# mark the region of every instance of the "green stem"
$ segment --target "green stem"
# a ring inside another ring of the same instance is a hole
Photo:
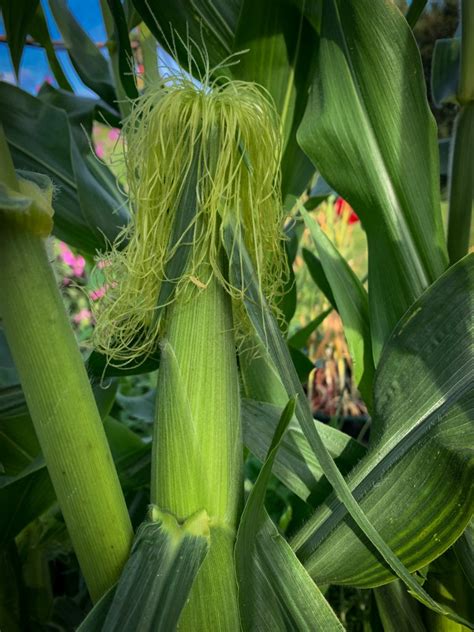
[[[128,555],[133,535],[130,519],[100,417],[78,347],[61,298],[43,240],[3,218],[0,227],[0,314],[4,329],[23,388],[28,407],[69,534],[92,598],[96,600],[117,580]],[[9,189],[18,190],[18,182],[5,136],[0,125],[0,176]]]
[[[132,535],[132,528],[101,420],[94,400],[84,365],[61,299],[43,241],[23,230],[10,226],[5,222],[0,232],[0,282],[1,314],[6,335],[20,378],[33,422],[71,539],[92,598],[96,600],[116,581],[128,556]]]
[[[474,101],[462,107],[457,116],[452,142],[450,172],[449,211],[448,220],[448,251],[451,264],[463,257],[469,251],[471,216],[472,218],[474,191]]]
[[[461,54],[460,77],[457,97],[460,104],[465,104],[474,100],[474,3],[470,0],[462,0],[461,5],[462,34],[461,45]]]
[[[101,420],[94,400],[84,365],[61,299],[43,240],[5,222],[0,229],[0,310],[6,335],[21,381],[29,409],[42,450],[71,539],[92,598],[96,600],[116,581],[128,556],[132,535],[132,528]]]
[[[203,508],[210,515],[211,535],[211,548],[193,587],[190,600],[180,618],[180,630],[240,630],[233,552],[234,542],[241,495],[242,444],[240,426],[239,393],[232,318],[231,299],[217,281],[211,280],[206,290],[191,286],[170,308],[167,341],[164,345],[158,380],[156,418],[153,447],[152,502],[183,520]]]

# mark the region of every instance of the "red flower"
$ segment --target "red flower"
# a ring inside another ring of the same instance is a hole
[[[335,211],[338,216],[347,216],[347,220],[348,224],[353,224],[359,221],[359,218],[350,205],[342,198],[338,197],[334,204]]]

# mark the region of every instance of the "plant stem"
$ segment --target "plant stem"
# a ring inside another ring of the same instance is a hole
[[[463,257],[469,251],[471,217],[473,209],[474,187],[474,101],[462,107],[457,116],[453,135],[450,160],[449,208],[448,223],[448,251],[451,264]]]
[[[127,558],[132,538],[132,528],[101,420],[94,400],[84,365],[61,299],[43,240],[5,222],[0,231],[0,310],[7,339],[21,380],[27,403],[65,521],[92,599],[96,600],[116,581]]]
[[[241,439],[238,378],[233,331],[231,299],[216,280],[211,280],[207,288],[189,287],[170,309],[168,330],[158,377],[157,403],[152,462],[152,501],[162,509],[172,512],[180,521],[204,508],[210,516],[211,534],[210,551],[200,571],[180,620],[180,630],[240,630],[233,552],[236,525],[241,496],[242,443]]]
[[[128,555],[133,534],[129,516],[100,417],[78,347],[61,298],[43,240],[0,216],[0,314],[7,339],[21,381],[28,407],[69,534],[92,598],[96,600],[117,580]],[[10,189],[18,190],[18,182],[3,130],[0,125],[0,176]]]
[[[474,101],[474,3],[470,0],[462,0],[461,5],[462,34],[461,43],[461,52],[460,75],[459,85],[457,97],[461,105]]]
[[[21,380],[28,406],[66,524],[92,599],[97,600],[117,579],[128,556],[132,535],[132,528],[101,420],[92,394],[88,378],[49,263],[43,241],[23,230],[5,224],[0,232],[0,280],[1,314],[8,342]]]

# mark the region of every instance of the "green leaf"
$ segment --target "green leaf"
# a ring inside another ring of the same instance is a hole
[[[165,632],[176,629],[181,611],[185,605],[197,573],[209,550],[209,519],[205,511],[191,517],[183,524],[179,524],[171,514],[158,511],[155,507],[152,511],[153,521],[142,524],[137,533],[129,559],[126,564],[111,601],[110,597],[98,603],[80,627],[77,632],[96,632],[99,626],[102,632],[111,632],[122,628],[132,632],[160,631]]]
[[[125,93],[128,98],[132,100],[138,98],[138,91],[136,86],[133,72],[134,60],[130,42],[128,25],[123,6],[120,0],[107,0],[114,22],[115,31],[114,34],[114,43],[118,48],[118,64],[121,82]]]
[[[301,351],[290,346],[289,349],[290,356],[294,365],[298,377],[302,384],[305,384],[307,381],[309,373],[314,369],[314,365],[305,354]]]
[[[374,594],[379,614],[383,624],[383,628],[384,632],[398,632],[402,630],[409,632],[428,632],[423,622],[420,605],[417,601],[410,596],[402,581],[397,580],[391,583],[374,590]]]
[[[21,59],[29,24],[36,11],[39,0],[1,0],[0,4],[7,37],[10,54],[15,72],[18,78]]]
[[[37,42],[44,48],[48,61],[49,65],[60,88],[65,90],[72,91],[72,88],[57,58],[54,46],[51,40],[42,5],[39,3],[32,19],[29,23],[28,31]]]
[[[49,0],[49,5],[54,18],[60,30],[69,56],[74,67],[83,83],[92,90],[111,106],[115,107],[117,99],[107,60],[75,19],[64,0]]]
[[[288,242],[285,242],[285,251],[288,270],[288,277],[282,295],[279,299],[277,304],[278,308],[282,313],[285,321],[284,328],[287,328],[295,313],[297,304],[297,291],[296,282],[291,259],[291,255]]]
[[[412,0],[410,5],[406,14],[406,19],[410,27],[413,28],[417,22],[427,3],[427,0]]]
[[[68,92],[57,90],[48,84],[44,84],[39,94],[40,99],[52,106],[63,109],[67,114],[69,121],[71,159],[77,187],[78,196],[82,211],[97,239],[105,246],[105,242],[112,242],[120,230],[128,221],[127,199],[117,184],[116,178],[104,163],[98,160],[92,150],[92,127],[94,118],[103,118],[117,125],[117,113],[104,102],[74,95]]]
[[[331,490],[321,467],[296,420],[292,420],[281,442],[272,470],[273,474],[298,496],[313,506],[320,504]],[[243,398],[241,412],[244,443],[253,454],[263,462],[271,444],[281,415],[281,408],[270,404]],[[341,472],[346,475],[366,453],[364,446],[345,434],[321,422],[314,420],[322,439]]]
[[[373,379],[375,370],[372,353],[368,298],[366,290],[346,261],[321,229],[319,225],[308,213],[302,205],[300,211],[320,256],[321,264],[336,301],[338,311],[342,319],[344,327],[344,333],[347,340],[353,363],[354,378],[367,406],[371,409]]]
[[[377,552],[376,563],[387,573],[386,566],[381,566],[379,560],[381,556],[386,564],[400,577],[418,599],[435,611],[459,621],[458,617],[434,601],[418,583],[388,545],[358,503],[356,497],[339,471],[320,436],[311,414],[307,400],[297,377],[286,346],[283,340],[277,324],[257,284],[250,259],[240,235],[229,217],[229,222],[224,227],[224,244],[229,258],[231,279],[235,286],[241,288],[248,317],[261,341],[266,347],[289,397],[298,395],[297,406],[297,418],[303,431],[337,496],[343,509],[342,514],[349,513],[357,532],[361,531],[364,535],[364,542],[370,542],[370,547],[364,554],[372,552],[374,547]],[[465,512],[460,518],[460,522],[466,521]],[[344,549],[332,547],[339,552]]]
[[[287,194],[301,195],[315,170],[296,143],[296,133],[305,109],[309,82],[309,65],[305,61],[311,57],[317,45],[317,36],[296,6],[286,0],[243,0],[238,24],[235,35],[234,51],[249,50],[240,56],[240,63],[233,68],[233,75],[237,78],[249,81],[254,81],[266,88],[273,98],[281,120],[284,143],[284,153],[282,159],[282,194],[284,199]]]
[[[42,514],[55,502],[56,498],[44,460],[41,455],[33,424],[27,410],[23,414],[9,415],[0,414],[0,463],[4,466],[5,474],[0,476],[0,543],[4,543],[15,536],[33,520]],[[150,446],[143,443],[137,435],[115,420],[107,419],[104,424],[105,429],[119,477],[125,491],[135,490],[149,483],[150,475]],[[110,386],[106,389],[96,383],[93,387],[96,400],[101,415],[107,415],[111,405],[110,399],[114,394],[114,389]],[[25,408],[23,393],[20,389],[19,395]]]
[[[376,362],[386,340],[398,320],[416,299],[445,269],[447,260],[439,200],[439,169],[435,122],[429,110],[418,49],[408,24],[394,4],[380,0],[360,0],[356,2],[324,0],[320,42],[308,106],[298,134],[300,144],[329,184],[350,204],[361,219],[367,233],[369,254],[369,300],[373,352]]]
[[[0,82],[0,115],[16,168],[48,175],[57,187],[54,203],[54,235],[92,255],[99,249],[106,249],[107,240],[113,241],[121,226],[125,223],[127,215],[123,205],[123,198],[117,191],[115,180],[104,165],[96,168],[97,160],[90,154],[86,166],[77,144],[78,134],[73,138],[70,122],[65,111],[42,101],[11,85]],[[81,206],[78,182],[81,182],[81,196],[86,190],[89,202],[86,209]],[[64,100],[69,96],[76,104],[80,98],[61,92]],[[82,131],[83,142],[87,142]],[[105,235],[99,230],[98,226],[104,231]]]
[[[470,585],[474,588],[474,519],[473,517],[464,532],[455,543],[453,548],[459,563]]]
[[[40,453],[40,449],[36,435],[29,414],[26,412],[22,414],[5,418],[0,418],[0,463],[2,467],[2,472],[9,476],[15,476],[21,473]]]
[[[267,458],[247,500],[238,529],[235,551],[236,567],[239,586],[239,598],[242,621],[245,629],[260,630],[308,630],[321,629],[331,631],[343,630],[342,626],[317,586],[312,581],[265,511],[264,504],[265,493],[281,441],[295,410],[295,398],[290,400],[282,413],[272,440]]]
[[[332,312],[332,307],[324,311],[311,321],[305,326],[301,328],[292,335],[288,340],[288,345],[295,349],[301,349],[306,345],[308,340],[313,333],[322,323],[328,315]]]
[[[449,197],[448,230],[448,251],[451,263],[454,263],[469,252],[471,224],[474,206],[474,101],[462,107],[456,118],[452,141],[450,162]]]
[[[435,42],[433,53],[431,69],[431,89],[433,101],[437,108],[441,108],[444,103],[457,103],[457,98],[456,96],[458,88],[460,71],[460,55],[461,47],[460,38],[449,38],[447,39],[440,39]]]
[[[185,70],[194,75],[202,73],[205,69],[206,63],[200,51],[206,48],[210,69],[216,66],[232,53],[232,48],[237,21],[242,0],[216,0],[211,3],[204,0],[196,0],[191,4],[187,2],[169,2],[165,0],[132,0],[133,4],[145,23],[161,45],[178,60]],[[187,46],[191,49],[194,60],[190,67]]]
[[[312,252],[303,247],[302,252],[303,258],[309,270],[311,277],[317,286],[322,292],[334,309],[337,311],[336,301],[320,260]]]
[[[4,546],[32,521],[47,510],[55,500],[55,494],[46,468],[42,457],[38,457],[20,474],[14,477],[0,476],[0,506],[2,510],[0,514],[0,546]]]
[[[472,303],[474,285],[474,256],[469,256],[447,271],[413,306],[397,326],[386,346],[377,371],[374,390],[374,410],[368,455],[349,474],[348,484],[367,517],[389,545],[411,571],[421,568],[445,551],[459,536],[467,525],[474,507],[472,443],[474,439],[472,419],[474,404],[472,349],[473,339]],[[333,497],[320,507],[293,541],[293,547],[316,582],[347,584],[363,587],[377,586],[393,579],[394,575],[354,525],[342,503]]]

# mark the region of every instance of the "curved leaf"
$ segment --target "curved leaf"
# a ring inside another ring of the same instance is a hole
[[[132,0],[133,5],[145,23],[161,45],[170,53],[177,56],[179,63],[192,74],[198,74],[205,69],[205,63],[199,51],[205,47],[211,68],[219,64],[232,53],[235,31],[241,5],[241,0],[215,0],[211,2],[204,0],[196,0],[190,3],[186,0],[175,0],[171,2],[160,0]],[[192,67],[189,67],[189,56],[185,45],[190,46],[194,58]]]
[[[307,631],[321,629],[330,632],[344,629],[317,586],[313,582],[269,517],[264,507],[265,492],[271,475],[273,464],[286,429],[293,415],[295,407],[295,399],[291,399],[282,413],[272,440],[267,458],[248,498],[240,521],[235,548],[235,554],[239,593],[240,610],[245,630],[296,630]]]
[[[472,315],[474,288],[474,256],[468,256],[450,269],[425,292],[398,324],[384,350],[375,379],[373,424],[369,452],[348,477],[350,488],[369,519],[389,545],[410,570],[418,569],[437,557],[457,539],[467,525],[474,507],[473,466],[474,416],[474,367],[472,361],[474,326]],[[292,545],[316,582],[346,584],[364,587],[381,585],[393,579],[394,575],[366,539],[356,528],[341,502],[332,497],[320,508],[295,538]]]
[[[121,629],[140,632],[157,631],[167,632],[176,629],[180,614],[187,600],[196,575],[209,550],[209,519],[205,511],[186,520],[185,524],[179,524],[172,515],[160,511],[153,521],[143,523],[137,533],[130,556],[113,594],[99,602],[79,628],[77,632],[95,632],[100,628],[104,632],[110,632]]]
[[[435,611],[459,621],[459,617],[432,599],[413,577],[401,561],[388,545],[359,504],[356,497],[334,462],[315,425],[304,393],[296,374],[286,345],[283,340],[275,318],[271,312],[256,282],[252,265],[241,236],[230,218],[224,226],[224,242],[230,264],[230,273],[232,282],[242,289],[245,309],[256,334],[260,338],[261,344],[265,345],[287,393],[291,397],[299,395],[296,408],[296,415],[302,429],[322,467],[341,504],[354,522],[354,528],[361,531],[390,569],[394,571],[422,602]]]
[[[375,371],[372,354],[368,299],[367,292],[356,275],[317,223],[308,213],[302,205],[300,211],[309,230],[320,257],[325,276],[329,283],[337,305],[337,309],[342,319],[344,326],[344,333],[348,343],[353,363],[354,377],[366,404],[371,410],[373,377]]]
[[[429,110],[418,49],[408,24],[394,4],[383,0],[324,0],[320,44],[308,106],[298,134],[300,144],[329,184],[350,204],[361,219],[367,233],[369,253],[369,299],[374,359],[378,360],[384,343],[398,320],[416,299],[446,268],[447,260],[439,202],[439,170],[435,122]]]
[[[130,42],[128,25],[124,9],[120,0],[107,0],[112,17],[113,17],[115,30],[114,35],[115,45],[118,49],[118,66],[121,82],[126,96],[130,99],[136,99],[138,96],[138,91],[135,82],[133,71],[134,60]]]
[[[29,23],[28,31],[37,42],[44,48],[48,61],[49,65],[60,88],[71,91],[73,90],[67,78],[57,57],[55,49],[51,39],[44,12],[41,4],[38,4],[36,11],[32,19]]]
[[[304,61],[311,57],[317,45],[317,36],[296,6],[286,0],[243,0],[238,24],[235,35],[234,51],[248,50],[240,58],[240,62],[232,70],[235,77],[243,80],[254,81],[266,88],[273,98],[280,117],[283,131],[284,149],[282,160],[282,193],[284,199],[287,194],[299,195],[304,191],[315,169],[297,144],[296,133],[306,106],[309,81],[309,65]]]
[[[54,18],[61,32],[68,53],[72,63],[79,76],[85,85],[95,92],[110,105],[115,107],[117,99],[107,60],[79,24],[67,6],[65,0],[48,0]]]
[[[100,165],[90,152],[85,161],[77,141],[82,142],[82,150],[89,150],[86,138],[78,123],[75,136],[66,112],[6,83],[0,82],[0,115],[16,168],[23,169],[48,175],[56,186],[53,204],[55,210],[53,231],[56,236],[92,255],[99,249],[106,248],[107,240],[112,241],[126,220],[123,197],[117,190],[115,179],[104,165]],[[72,99],[74,103],[86,101],[90,110],[90,99],[83,99],[51,88],[50,91],[61,94],[63,99]]]
[[[431,90],[434,103],[439,108],[446,103],[457,103],[456,96],[459,82],[461,45],[460,38],[450,38],[436,40],[433,52],[431,71]]]
[[[0,7],[1,5],[3,20],[8,40],[8,44],[11,57],[16,75],[18,76],[20,65],[22,55],[29,24],[35,13],[40,0],[17,0],[12,2],[11,0],[1,0]]]
[[[281,442],[272,470],[273,474],[298,496],[313,506],[320,504],[331,490],[319,463],[297,423],[291,422]],[[263,462],[269,449],[281,416],[281,408],[270,404],[243,398],[241,411],[244,442],[251,452]],[[347,474],[366,453],[366,448],[347,435],[315,419],[314,423],[318,426],[319,432],[328,450],[342,473]]]

